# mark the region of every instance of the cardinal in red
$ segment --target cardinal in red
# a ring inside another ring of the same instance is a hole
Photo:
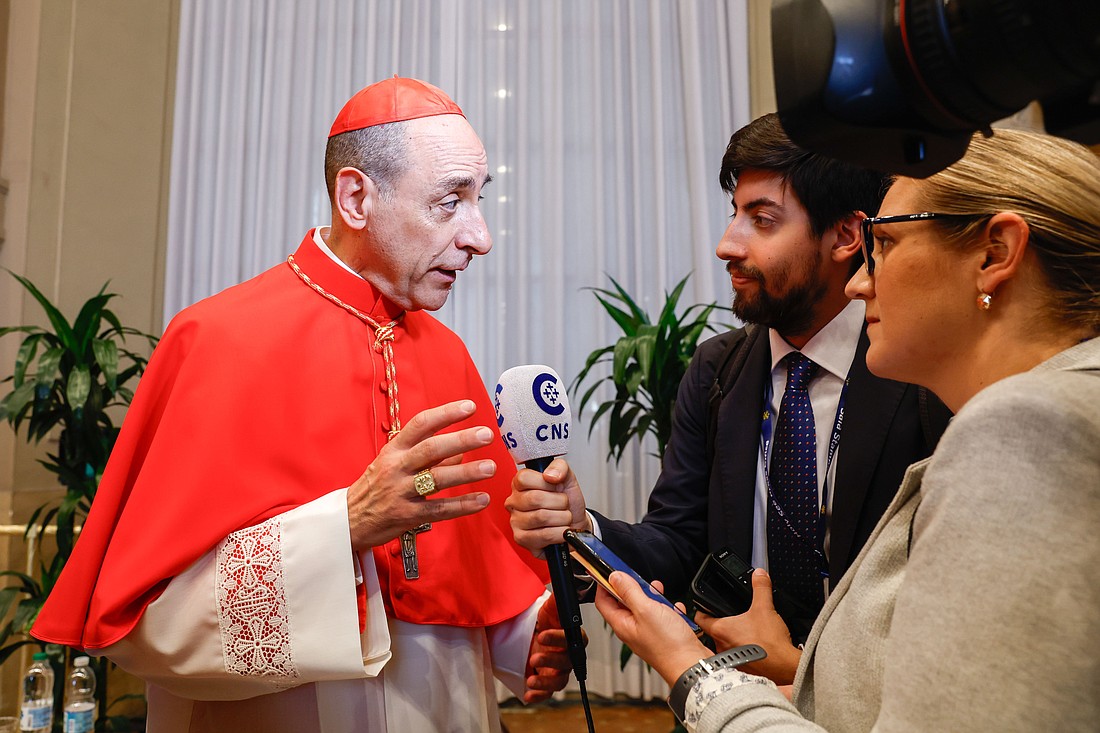
[[[349,100],[332,125],[324,163],[333,221],[307,232],[297,251],[268,271],[181,311],[169,325],[139,386],[75,550],[33,628],[34,637],[103,654],[148,682],[150,731],[318,731],[499,730],[493,676],[526,701],[539,701],[564,685],[569,671],[562,636],[537,561],[514,544],[503,504],[516,468],[497,432],[493,405],[461,339],[428,313],[443,306],[459,273],[492,245],[478,202],[489,178],[485,149],[460,109],[442,90],[418,80],[394,77],[366,87]]]

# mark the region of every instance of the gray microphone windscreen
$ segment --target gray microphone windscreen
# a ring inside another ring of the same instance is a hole
[[[494,399],[499,429],[509,451],[518,464],[567,454],[571,415],[565,387],[554,369],[543,365],[524,365],[508,369],[499,378]]]

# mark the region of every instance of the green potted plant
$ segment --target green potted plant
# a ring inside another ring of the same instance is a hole
[[[575,396],[592,374],[593,379],[579,401],[578,413],[583,415],[585,406],[604,382],[613,384],[614,398],[600,402],[590,422],[589,436],[599,418],[609,414],[609,456],[619,462],[627,445],[634,439],[642,440],[648,432],[656,439],[657,458],[662,458],[671,432],[672,418],[678,388],[703,333],[719,329],[709,321],[715,310],[731,310],[715,303],[691,305],[678,314],[679,300],[690,274],[682,279],[665,297],[659,314],[654,321],[612,277],[613,290],[591,288],[602,306],[623,331],[614,343],[595,350],[589,355],[583,368],[569,386]],[[596,379],[592,368],[610,362],[610,372]]]
[[[60,498],[38,507],[29,519],[24,537],[38,542],[49,526],[56,527],[56,552],[49,558],[40,555],[38,578],[8,569],[0,574],[17,582],[0,590],[0,664],[25,645],[39,643],[27,634],[71,553],[78,528],[86,516],[119,431],[110,415],[111,408],[128,405],[133,395],[132,383],[143,373],[147,362],[146,352],[128,349],[124,341],[132,336],[150,351],[157,341],[156,337],[123,325],[107,305],[117,294],[106,292],[106,286],[84,303],[72,323],[28,279],[11,273],[43,308],[51,327],[29,326],[0,327],[0,337],[13,333],[24,333],[12,374],[2,381],[11,383],[11,390],[0,401],[0,418],[9,422],[17,434],[24,426],[27,441],[37,443],[59,426],[57,451],[39,462],[55,475],[65,491]],[[106,659],[93,660],[97,678],[100,716],[96,730],[105,729],[108,719]],[[65,648],[45,644],[54,661],[58,691],[64,679]],[[113,730],[126,730],[122,718],[111,718]]]
[[[707,331],[717,332],[721,327],[710,323],[711,316],[717,310],[729,312],[729,308],[712,303],[690,305],[682,312],[677,312],[682,292],[689,278],[689,274],[667,293],[659,314],[654,321],[614,278],[610,278],[615,290],[592,288],[598,301],[623,332],[614,343],[597,349],[590,353],[582,370],[570,384],[570,391],[577,395],[586,379],[593,378],[579,401],[578,414],[583,415],[585,406],[604,382],[613,384],[614,398],[599,403],[589,426],[589,436],[597,422],[604,414],[609,414],[608,456],[619,461],[631,440],[644,440],[646,434],[652,434],[657,444],[656,456],[662,460],[670,434],[677,391],[701,337]],[[620,651],[620,669],[624,668],[633,654],[624,643]],[[609,363],[611,372],[597,378],[592,371],[597,365]],[[684,730],[677,725],[673,733]]]

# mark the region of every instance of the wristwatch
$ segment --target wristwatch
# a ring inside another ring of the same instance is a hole
[[[685,706],[689,692],[701,678],[723,669],[732,669],[747,663],[760,660],[767,656],[766,651],[758,645],[750,644],[732,648],[708,658],[702,659],[683,673],[672,687],[668,699],[668,704],[679,722],[684,724]]]

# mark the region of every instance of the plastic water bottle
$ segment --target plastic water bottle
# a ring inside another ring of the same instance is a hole
[[[53,697],[54,681],[54,674],[46,653],[34,653],[32,662],[23,679],[23,699],[21,707],[21,716],[20,729],[25,733],[49,733],[52,725],[54,701]]]
[[[63,733],[88,733],[93,731],[96,708],[95,692],[96,688],[95,674],[87,656],[80,656],[73,660],[73,667],[67,680],[63,713]]]

